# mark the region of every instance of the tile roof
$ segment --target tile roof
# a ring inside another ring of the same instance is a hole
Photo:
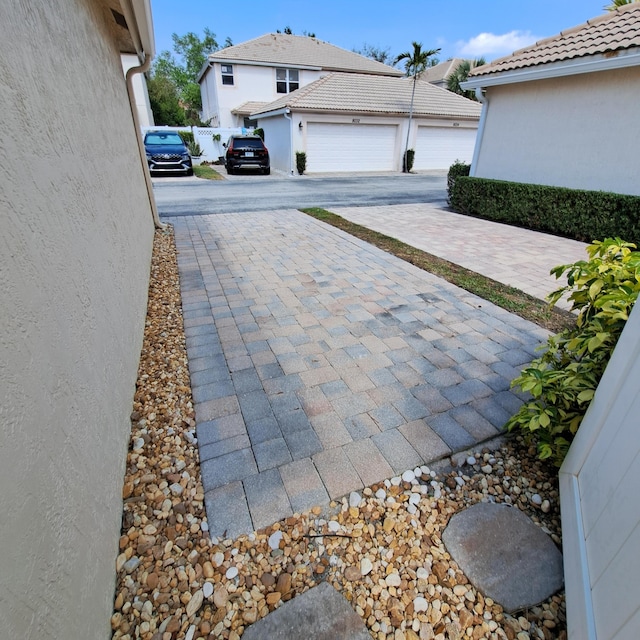
[[[268,102],[251,101],[247,101],[236,107],[231,110],[231,114],[238,115],[247,116],[256,111],[260,110],[269,104]]]
[[[448,77],[464,59],[460,58],[453,58],[453,59],[442,62],[432,67],[427,68],[421,76],[421,79],[433,83],[446,81]]]
[[[473,70],[469,75],[469,79],[488,74],[530,67],[550,63],[576,59],[599,54],[605,54],[640,46],[640,2],[621,6],[616,10],[594,18],[579,26],[563,31],[559,35],[545,39],[505,57]]]
[[[320,68],[326,70],[398,76],[402,76],[404,72],[387,65],[312,37],[270,33],[246,42],[217,51],[209,55],[209,61],[219,61],[254,62]]]
[[[297,111],[311,111],[396,114],[405,115],[409,113],[412,90],[412,79],[404,77],[400,78],[359,74],[332,73],[273,102],[252,114],[265,113],[288,107]],[[416,85],[413,114],[478,119],[481,111],[480,104],[424,81],[419,81]]]

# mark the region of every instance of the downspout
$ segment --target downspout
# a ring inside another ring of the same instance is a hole
[[[293,122],[292,118],[290,114],[290,109],[286,108],[283,115],[290,123],[290,175],[294,177],[293,158],[294,154],[293,149],[294,144],[293,139],[294,133],[293,126]]]
[[[482,87],[475,87],[475,94],[477,99],[482,105],[481,117],[479,123],[470,172],[471,177],[475,176],[475,172],[484,133],[487,112],[489,105],[489,100]]]
[[[136,23],[131,6],[128,0],[124,0],[120,3],[135,47],[138,54],[139,59],[144,58],[144,62],[140,65],[129,69],[126,74],[126,81],[127,91],[135,129],[137,142],[150,205],[155,228],[163,231],[168,226],[160,221],[156,204],[150,175],[143,142],[141,135],[141,129],[136,106],[133,84],[133,76],[138,73],[145,73],[149,68],[153,57],[144,52],[139,33],[135,27]]]

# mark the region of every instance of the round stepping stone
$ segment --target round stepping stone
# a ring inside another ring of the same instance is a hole
[[[539,604],[560,589],[563,584],[563,568],[562,555],[553,542],[533,521],[517,508],[491,503],[480,503],[454,515],[443,533],[442,539],[449,553],[474,586],[486,596],[501,604],[508,613]]]

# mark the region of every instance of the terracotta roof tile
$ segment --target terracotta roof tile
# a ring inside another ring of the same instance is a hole
[[[407,77],[399,78],[358,74],[332,73],[312,83],[273,102],[252,114],[263,113],[289,107],[295,110],[338,112],[397,114],[409,114],[413,81]],[[414,103],[414,114],[478,119],[481,111],[480,104],[424,81],[417,82]]]
[[[600,54],[604,54],[640,46],[640,3],[632,3],[592,19],[581,25],[565,30],[556,36],[539,41],[512,54],[475,69],[469,74],[469,78],[495,73]]]
[[[363,56],[312,37],[283,34],[267,34],[255,39],[211,53],[208,59],[217,61],[256,62],[278,65],[293,65],[313,67],[331,71],[339,71],[397,76],[403,76],[402,71]]]

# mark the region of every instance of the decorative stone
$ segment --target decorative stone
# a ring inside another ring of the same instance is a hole
[[[365,557],[361,559],[360,564],[360,572],[362,576],[366,576],[367,575],[371,572],[373,567],[371,561],[366,557]]]
[[[329,531],[333,532],[335,533],[339,531],[341,527],[339,523],[337,521],[331,520],[333,521],[329,521],[327,526],[328,526]]]
[[[270,535],[268,541],[269,547],[273,550],[278,549],[281,541],[283,539],[283,535],[281,530],[277,530]]]
[[[349,506],[351,507],[358,508],[362,501],[361,495],[357,492],[351,492],[349,496]]]
[[[401,578],[399,574],[397,573],[391,573],[386,577],[385,581],[387,585],[388,586],[395,587],[399,587],[401,583]]]
[[[414,471],[412,470],[406,470],[402,475],[402,480],[405,482],[410,483],[414,481],[416,477]]]
[[[198,590],[193,594],[186,607],[186,611],[187,617],[191,617],[199,610],[203,603],[204,597],[203,590]]]
[[[486,596],[501,604],[507,612],[533,607],[559,590],[563,584],[563,569],[562,556],[551,539],[524,514],[516,508],[492,503],[479,503],[452,516],[441,537],[449,553],[472,583]]]
[[[227,570],[225,575],[227,579],[231,580],[236,578],[237,577],[239,572],[238,571],[237,567],[233,566]]]
[[[386,497],[386,491],[383,489],[381,488],[376,491],[375,496],[380,500],[384,500]]]
[[[214,591],[214,587],[212,583],[208,581],[203,584],[203,586],[202,590],[204,598],[208,598],[212,596]]]
[[[225,608],[229,599],[229,594],[226,588],[222,584],[215,589],[213,597],[214,604],[219,608]]]
[[[419,613],[428,610],[429,605],[427,600],[423,597],[416,597],[413,601],[414,612]]]

